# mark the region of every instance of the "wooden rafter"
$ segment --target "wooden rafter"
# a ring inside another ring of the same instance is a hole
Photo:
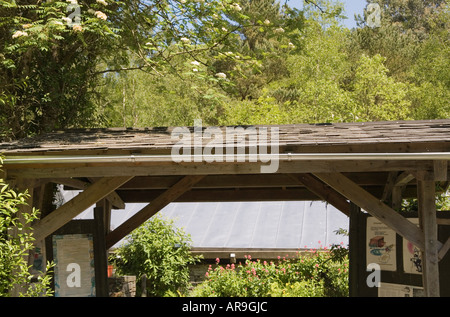
[[[132,178],[131,176],[124,176],[120,177],[102,178],[75,197],[39,221],[34,227],[34,236],[36,241],[40,241],[62,226],[67,223],[79,214],[97,202],[104,198]]]
[[[111,232],[106,237],[106,245],[107,249],[111,247],[143,223],[181,195],[188,190],[204,176],[194,175],[192,176],[185,176],[178,182],[159,196],[153,200],[145,207],[127,220],[117,228]]]

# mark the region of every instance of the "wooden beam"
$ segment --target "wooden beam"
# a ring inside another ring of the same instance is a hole
[[[212,202],[235,201],[276,201],[323,200],[305,187],[288,187],[284,188],[278,187],[272,188],[240,188],[210,189],[192,189],[184,193],[173,202]],[[152,190],[120,190],[116,190],[125,203],[148,203],[166,191],[162,189]],[[375,197],[381,197],[383,188],[379,187],[368,186],[363,188]],[[403,195],[404,198],[415,198],[417,195],[417,190],[415,186],[405,188]]]
[[[133,177],[127,176],[120,177],[103,178],[90,186],[84,191],[39,221],[34,227],[34,236],[36,241],[40,241],[71,220],[79,214],[97,202],[104,198],[109,194],[132,178]]]
[[[299,181],[303,184],[312,192],[325,201],[326,201],[335,207],[342,212],[347,216],[350,216],[350,204],[347,199],[333,189],[327,186],[321,181],[316,178],[310,174],[299,174],[297,175],[291,175],[292,178]]]
[[[348,199],[356,204],[376,218],[387,225],[394,230],[400,235],[407,239],[420,248],[423,249],[425,244],[421,230],[414,224],[372,195],[340,173],[317,173],[314,175],[332,187]]]
[[[93,183],[97,180],[90,178],[89,177],[89,182],[73,178],[58,178],[56,179],[51,179],[48,181],[55,183],[55,184],[59,184],[80,190],[83,190],[87,188]],[[125,204],[118,194],[115,191],[111,193],[105,198],[110,202],[111,202],[113,208],[118,209],[125,209]]]
[[[111,248],[116,243],[159,211],[177,198],[185,192],[192,188],[192,186],[204,177],[200,175],[196,175],[194,176],[185,176],[178,182],[155,199],[149,204],[127,220],[122,224],[106,236],[106,245],[107,249]]]
[[[440,292],[439,287],[439,265],[438,251],[439,249],[436,216],[435,187],[434,177],[432,172],[417,172],[418,184],[418,194],[419,224],[424,236],[424,246],[422,249],[423,272],[422,276],[425,295],[429,297],[438,297]]]
[[[450,248],[450,237],[449,237],[440,249],[438,253],[438,255],[439,261],[442,260]]]
[[[414,173],[408,172],[410,171],[406,171],[402,173],[396,178],[394,186],[406,186],[409,182],[415,178],[413,174]]]
[[[261,162],[242,162],[218,163],[216,162],[205,164],[205,162],[185,162],[181,163],[169,162],[165,162],[148,164],[139,162],[135,164],[115,164],[111,163],[102,165],[85,163],[81,165],[56,164],[52,166],[42,165],[20,165],[6,164],[2,167],[7,170],[8,177],[13,178],[27,177],[32,178],[54,178],[77,177],[93,177],[138,176],[191,175],[261,174]],[[374,161],[364,160],[332,161],[326,160],[313,160],[309,161],[280,161],[277,173],[313,173],[354,172],[383,172],[405,170],[425,170],[433,168],[433,163],[429,161],[378,160]]]
[[[304,185],[299,183],[297,179],[293,179],[286,174],[256,174],[234,175],[207,175],[192,188],[243,188],[247,187],[258,188],[282,186],[291,187],[303,187]],[[136,176],[121,188],[121,190],[150,189],[165,189],[169,188],[179,180],[179,176]],[[372,186],[385,184],[388,173],[384,172],[373,172],[369,173],[342,173],[361,186],[365,185]]]

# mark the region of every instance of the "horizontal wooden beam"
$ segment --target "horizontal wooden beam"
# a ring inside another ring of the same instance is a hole
[[[344,196],[379,220],[387,225],[399,234],[410,241],[422,250],[423,250],[425,245],[422,231],[415,225],[388,206],[340,173],[317,173],[316,176],[339,192]]]
[[[128,176],[123,177],[103,178],[91,185],[85,190],[39,221],[34,227],[34,233],[33,235],[36,241],[40,241],[70,221],[79,214],[97,202],[104,198],[109,194],[132,178],[133,177]]]
[[[192,187],[196,189],[227,188],[244,188],[248,187],[252,188],[277,187],[304,187],[304,184],[293,178],[289,175],[297,175],[295,174],[281,174],[276,173],[272,174],[254,174],[232,175],[207,175]],[[125,184],[119,189],[124,190],[160,189],[166,189],[171,187],[179,180],[179,176],[137,176]],[[360,186],[385,185],[388,173],[384,172],[373,172],[363,173],[342,173]],[[61,184],[68,184],[67,190],[78,188],[75,186],[70,186],[70,183],[61,178]]]
[[[163,162],[161,163],[109,164],[106,163],[102,164],[86,163],[81,165],[75,164],[55,164],[51,166],[35,164],[29,166],[19,165],[13,166],[12,164],[3,167],[7,169],[8,177],[13,178],[55,178],[78,177],[103,177],[126,176],[155,176],[178,175],[227,175],[250,174],[261,174],[261,165],[267,165],[259,162],[206,163],[202,162],[177,163],[173,162]],[[316,160],[312,161],[280,161],[278,170],[275,172],[284,174],[299,173],[370,172],[383,172],[405,170],[428,170],[434,167],[432,161],[392,160],[378,160],[374,161],[364,160],[332,161],[328,160]]]
[[[210,202],[233,201],[285,201],[324,200],[306,188],[302,187],[295,188],[291,187],[283,188],[238,188],[216,189],[192,189],[178,197],[174,202]],[[117,192],[125,203],[145,203],[151,201],[163,193],[165,189],[157,189],[153,190],[117,190]],[[383,187],[374,187],[370,186],[363,188],[376,197],[381,197]],[[410,198],[416,196],[417,192],[415,187],[407,187],[404,196]]]
[[[106,245],[107,249],[111,248],[115,244],[159,211],[177,198],[182,194],[187,191],[204,176],[196,175],[194,176],[185,176],[178,182],[159,196],[153,200],[145,207],[139,211],[106,236]]]

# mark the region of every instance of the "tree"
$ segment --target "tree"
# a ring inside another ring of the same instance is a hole
[[[194,58],[198,54],[217,48],[234,35],[221,29],[222,25],[227,22],[223,17],[235,7],[234,3],[217,0],[199,1],[175,0],[149,1],[129,0],[113,2],[109,0],[57,1],[44,2],[33,0],[24,5],[9,0],[1,2],[0,38],[2,45],[0,49],[0,107],[1,139],[18,138],[51,130],[80,126],[92,126],[101,125],[103,118],[92,101],[102,75],[133,69],[141,69],[161,75],[170,70],[178,70],[179,56],[184,55]]]
[[[153,217],[131,233],[126,237],[127,242],[116,250],[113,260],[119,274],[135,275],[138,280],[145,274],[147,279],[147,295],[160,297],[169,294],[177,294],[177,290],[183,292],[189,284],[189,264],[194,264],[200,259],[190,253],[190,237],[181,229],[174,227],[173,220],[165,219],[158,217]]]

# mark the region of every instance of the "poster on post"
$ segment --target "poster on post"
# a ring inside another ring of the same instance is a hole
[[[366,246],[367,254],[366,252],[367,265],[374,263],[379,265],[381,270],[390,271],[395,271],[397,268],[396,254],[395,250],[396,244],[396,232],[390,228],[385,224],[373,217],[367,217],[366,238]]]
[[[95,270],[94,265],[93,236],[90,234],[68,234],[66,235],[54,235],[52,239],[55,265],[54,271],[55,273],[55,297],[91,297],[95,296]]]
[[[405,273],[416,274],[422,274],[422,255],[420,249],[408,240],[403,238],[403,268]],[[419,225],[419,218],[407,218],[408,220],[417,225]]]

